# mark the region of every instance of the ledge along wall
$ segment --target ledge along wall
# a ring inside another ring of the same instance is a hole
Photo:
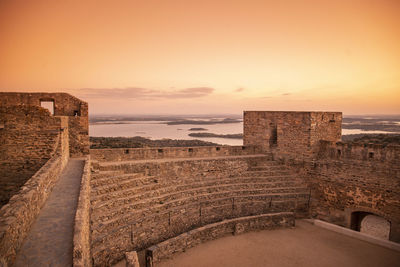
[[[200,147],[171,147],[149,148],[133,148],[111,149],[91,149],[90,154],[92,159],[102,162],[112,161],[141,160],[170,158],[181,158],[204,157],[236,156],[241,155],[251,155],[256,153],[256,147],[252,146],[202,146]]]
[[[89,153],[89,138],[88,131],[89,127],[88,120],[88,104],[81,100],[66,93],[16,93],[0,92],[0,106],[4,107],[17,105],[34,106],[40,107],[42,101],[51,102],[54,104],[54,116],[68,116],[69,134],[70,156],[81,156]]]
[[[15,259],[17,252],[35,220],[68,160],[69,156],[68,117],[58,116],[50,116],[49,112],[43,108],[32,106],[1,106],[3,125],[1,136],[2,145],[6,158],[2,157],[1,171],[2,175],[2,183],[13,184],[12,192],[16,192],[0,210],[0,261],[11,265]],[[27,180],[21,188],[19,179],[14,184],[14,179],[18,179],[19,175]],[[25,172],[25,166],[30,166],[25,160],[32,161],[34,165]],[[32,177],[28,179],[30,172],[39,168]],[[20,162],[21,158],[25,161]]]

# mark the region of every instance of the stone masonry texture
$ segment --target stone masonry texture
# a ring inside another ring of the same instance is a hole
[[[79,190],[79,198],[74,223],[74,234],[72,262],[74,266],[109,266],[121,260],[132,251],[149,250],[154,260],[191,246],[230,233],[238,234],[244,231],[277,225],[292,226],[294,218],[316,218],[357,230],[374,229],[378,226],[362,220],[370,215],[378,216],[390,225],[389,240],[400,242],[400,147],[394,146],[340,143],[342,116],[341,112],[300,112],[244,111],[244,146],[222,146],[175,148],[103,149],[89,151],[88,120],[88,104],[68,94],[62,93],[0,93],[0,199],[3,206],[0,211],[0,263],[12,264],[17,253],[70,156],[86,156]],[[41,101],[54,102],[54,114],[41,107]],[[271,218],[271,222],[265,223],[258,218]]]

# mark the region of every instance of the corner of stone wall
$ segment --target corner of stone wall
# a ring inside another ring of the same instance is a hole
[[[73,249],[73,266],[78,267],[84,267],[91,266],[90,235],[90,177],[91,179],[90,170],[90,156],[87,155],[81,181],[79,198],[76,212],[74,226]]]

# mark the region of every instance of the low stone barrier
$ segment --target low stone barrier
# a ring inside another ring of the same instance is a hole
[[[90,156],[87,156],[84,168],[80,187],[80,191],[76,213],[75,218],[74,226],[73,249],[73,266],[78,267],[86,267],[91,266],[90,241],[90,181],[91,177],[90,162]]]
[[[247,155],[251,155],[257,152],[255,147],[251,146],[201,146],[199,147],[168,147],[146,148],[132,148],[110,149],[91,149],[90,153],[92,160],[97,160],[101,162],[132,160],[159,159],[166,158],[179,158],[202,157],[230,156]]]
[[[57,181],[61,173],[68,161],[68,150],[64,152],[65,137],[66,133],[60,135],[56,146],[55,153],[24,185],[17,194],[12,197],[7,204],[2,207],[0,211],[0,262],[6,263],[10,265],[14,262],[18,249],[20,248],[32,225],[35,220]]]
[[[259,230],[272,229],[280,227],[289,227],[295,225],[295,218],[293,213],[289,212],[284,212],[280,213],[266,214],[261,215],[244,217],[227,220],[203,226],[162,242],[156,245],[152,246],[146,250],[146,267],[154,267],[156,263],[164,259],[171,257],[174,253],[183,252],[187,249],[208,241],[220,238],[230,234],[240,234],[246,232]]]

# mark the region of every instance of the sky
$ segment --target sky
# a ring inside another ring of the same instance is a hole
[[[341,111],[345,114],[400,114],[400,0],[261,0],[180,0],[142,0],[73,0],[65,1],[43,0],[0,0],[0,91],[35,92],[67,92],[89,102],[90,114],[199,114],[214,113],[239,114],[244,110],[276,110]]]

